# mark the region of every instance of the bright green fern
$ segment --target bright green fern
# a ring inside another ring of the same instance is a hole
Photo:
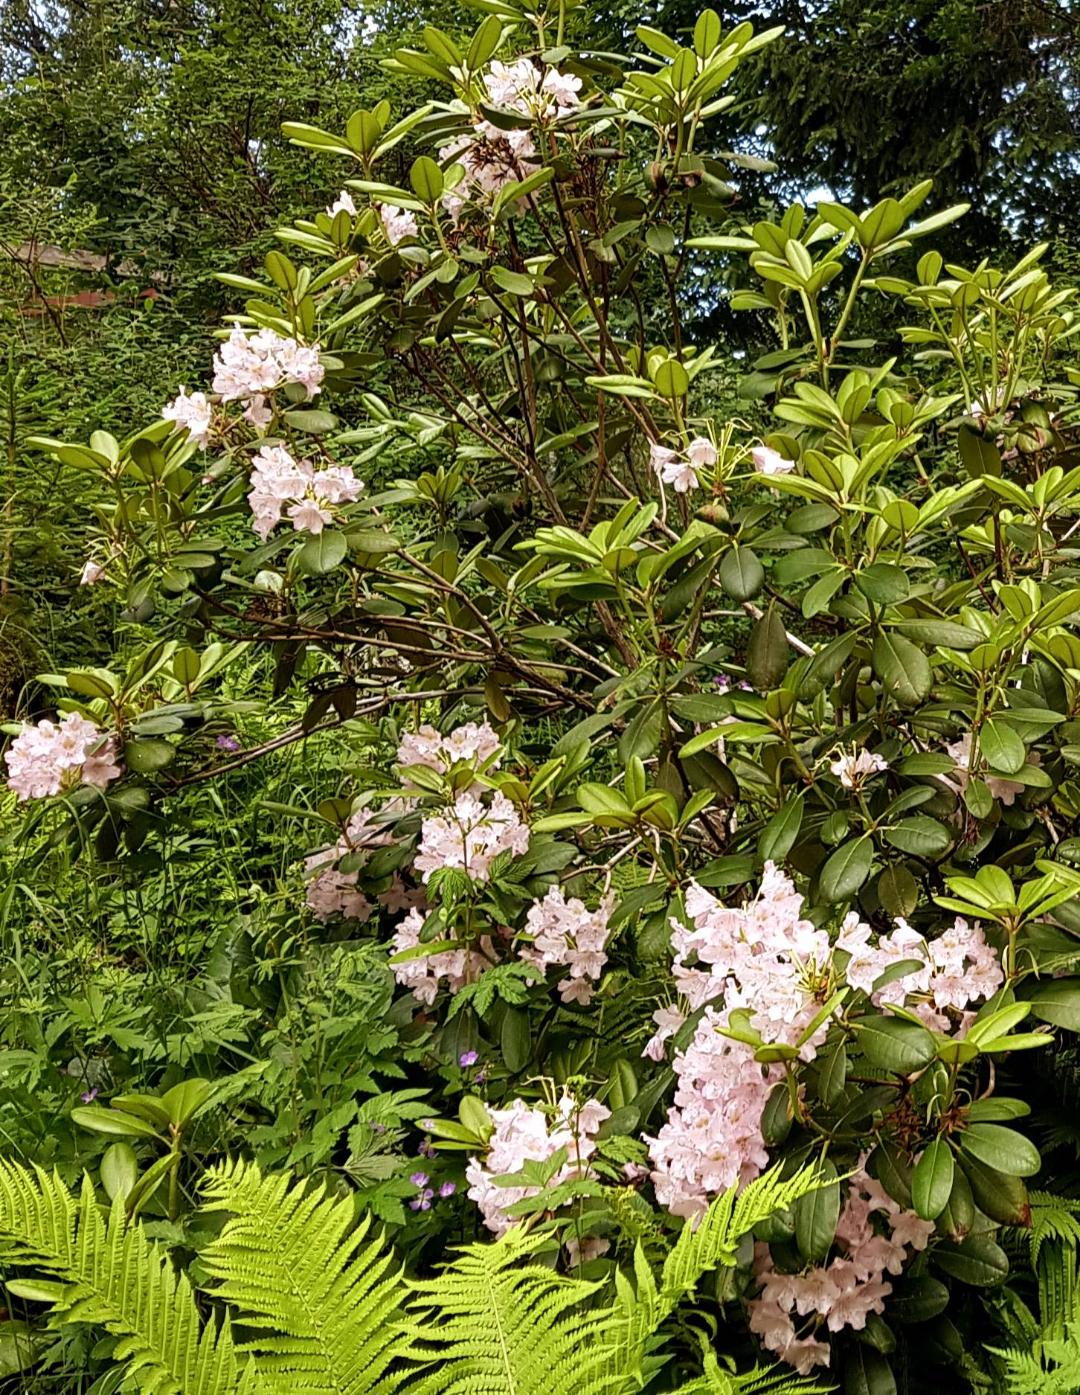
[[[77,1201],[58,1177],[0,1160],[0,1251],[7,1260],[43,1271],[49,1278],[10,1284],[14,1291],[51,1302],[53,1321],[99,1325],[119,1339],[112,1353],[147,1395],[256,1395],[254,1367],[236,1353],[228,1324],[202,1326],[189,1281],[175,1270],[165,1250],[148,1240],[140,1227],[127,1225],[122,1202],[115,1203],[105,1222],[87,1178]]]
[[[227,1211],[229,1219],[218,1239],[201,1253],[204,1266],[217,1281],[214,1292],[236,1309],[239,1321],[261,1334],[242,1348],[257,1355],[260,1395],[391,1395],[403,1382],[401,1369],[390,1369],[411,1336],[401,1311],[407,1291],[394,1258],[379,1238],[369,1239],[369,1221],[357,1219],[351,1200],[332,1198],[323,1186],[305,1186],[286,1173],[265,1177],[254,1164],[237,1162],[218,1165],[208,1173],[203,1188],[207,1210]]]
[[[349,1201],[285,1174],[265,1176],[252,1163],[223,1164],[206,1175],[204,1210],[227,1213],[221,1233],[200,1255],[215,1298],[229,1307],[229,1321],[202,1323],[190,1284],[117,1202],[105,1222],[88,1179],[77,1202],[58,1178],[0,1161],[0,1253],[13,1262],[33,1265],[49,1277],[8,1285],[23,1297],[51,1302],[53,1321],[100,1325],[119,1339],[113,1351],[136,1389],[149,1395],[533,1395],[628,1395],[641,1389],[665,1364],[662,1327],[706,1273],[734,1262],[739,1238],[819,1184],[809,1171],[783,1181],[775,1171],[715,1201],[696,1227],[684,1227],[657,1277],[638,1244],[631,1276],[617,1274],[614,1301],[601,1301],[602,1285],[560,1275],[528,1255],[535,1238],[518,1229],[495,1242],[470,1245],[434,1280],[408,1284],[392,1255]],[[737,1375],[706,1347],[700,1374],[674,1395],[813,1395],[825,1387],[773,1370]],[[254,1336],[234,1345],[232,1322]]]

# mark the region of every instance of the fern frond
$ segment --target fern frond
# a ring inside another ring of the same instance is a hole
[[[531,1238],[515,1229],[495,1242],[469,1245],[435,1280],[413,1283],[416,1299],[412,1306],[426,1337],[411,1354],[424,1368],[409,1395],[608,1395],[599,1375],[602,1313],[584,1309],[600,1285],[561,1276],[536,1262],[523,1262]]]
[[[796,1375],[785,1369],[758,1367],[741,1375],[725,1370],[713,1352],[704,1351],[704,1368],[702,1376],[678,1388],[672,1395],[831,1395],[836,1390],[833,1385],[823,1385],[811,1378]]]
[[[59,1177],[0,1160],[0,1246],[8,1259],[42,1268],[55,1284],[52,1314],[57,1321],[94,1324],[118,1338],[113,1354],[146,1395],[255,1395],[254,1371],[239,1361],[227,1322],[218,1330],[211,1323],[201,1329],[194,1295],[186,1276],[176,1272],[166,1252],[147,1238],[138,1224],[128,1225],[121,1200],[104,1220],[89,1180],[85,1178],[78,1203]]]
[[[357,1219],[352,1200],[331,1198],[324,1186],[309,1187],[286,1173],[265,1177],[255,1165],[237,1160],[211,1169],[204,1184],[205,1210],[226,1211],[230,1216],[218,1238],[202,1254],[203,1264],[216,1282],[215,1295],[236,1306],[238,1320],[261,1334],[240,1349],[256,1353],[260,1395],[388,1395],[400,1387],[404,1377],[392,1364],[405,1352],[410,1334],[402,1312],[406,1288],[393,1254],[378,1238],[368,1241],[370,1221]]]
[[[702,1276],[720,1266],[734,1265],[740,1238],[777,1211],[789,1209],[801,1197],[824,1185],[817,1170],[805,1169],[785,1180],[776,1167],[748,1184],[740,1193],[734,1188],[716,1198],[696,1226],[687,1221],[666,1259],[658,1286],[639,1245],[634,1256],[634,1282],[619,1274],[608,1345],[608,1378],[611,1392],[624,1389],[629,1381],[644,1379],[656,1364],[652,1354],[657,1330],[684,1297],[692,1293]]]

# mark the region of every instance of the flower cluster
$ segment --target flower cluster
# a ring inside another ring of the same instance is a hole
[[[521,58],[511,64],[493,61],[483,79],[489,101],[494,106],[542,119],[580,106],[581,79],[571,74],[564,74],[552,68],[541,71],[529,58]]]
[[[397,760],[400,766],[424,766],[445,775],[458,762],[486,762],[500,750],[500,740],[493,728],[486,721],[482,723],[465,723],[445,737],[429,724],[421,725],[417,731],[405,733],[398,747]],[[499,761],[492,761],[490,768],[497,768]]]
[[[516,1221],[506,1211],[518,1201],[538,1195],[540,1188],[533,1186],[497,1186],[494,1179],[519,1173],[526,1162],[545,1162],[561,1149],[566,1149],[567,1160],[552,1180],[551,1186],[582,1176],[595,1149],[595,1136],[611,1112],[593,1099],[578,1105],[564,1093],[550,1123],[542,1109],[515,1098],[506,1109],[489,1110],[494,1127],[485,1161],[470,1156],[466,1170],[468,1195],[480,1208],[486,1227],[497,1235],[505,1233]]]
[[[803,900],[788,877],[771,863],[766,863],[757,897],[745,907],[728,908],[694,882],[684,898],[692,928],[673,921],[673,978],[693,1009],[722,998],[725,1009],[745,1008],[750,1025],[767,1041],[794,1045],[818,1009],[832,969],[829,934],[802,916]],[[827,1022],[801,1048],[802,1059],[810,1060],[827,1029]]]
[[[672,485],[676,493],[685,494],[699,487],[700,481],[698,471],[715,465],[718,458],[716,447],[708,438],[699,436],[692,439],[683,453],[652,442],[650,449],[650,465],[662,483]]]
[[[319,534],[333,519],[333,505],[355,501],[364,487],[348,466],[330,466],[318,470],[309,460],[296,461],[284,447],[263,446],[254,458],[248,500],[252,511],[254,530],[264,541],[285,515],[295,530]]]
[[[79,783],[103,789],[122,773],[115,737],[106,737],[95,724],[78,713],[65,714],[57,724],[47,719],[35,725],[24,727],[7,751],[8,785],[22,801],[54,795]]]
[[[765,1068],[755,1061],[752,1047],[723,1035],[728,1016],[710,1007],[705,1010],[689,1048],[676,1055],[674,1066],[678,1084],[668,1118],[655,1137],[645,1137],[653,1167],[652,1178],[658,1202],[677,1215],[694,1218],[704,1212],[712,1195],[753,1179],[768,1165],[768,1153],[761,1130],[761,1117],[773,1085],[783,1077],[778,1066]]]
[[[766,863],[758,896],[745,907],[727,908],[694,882],[684,900],[692,927],[672,921],[673,977],[692,1011],[720,1000],[721,1006],[707,1008],[686,1051],[677,1054],[674,1064],[678,1085],[669,1117],[655,1138],[648,1139],[657,1199],[678,1215],[696,1215],[704,1209],[711,1194],[754,1177],[767,1165],[768,1157],[760,1119],[771,1088],[782,1075],[776,1067],[764,1068],[754,1059],[753,1047],[724,1036],[734,1010],[741,1010],[742,1024],[759,1033],[763,1041],[798,1046],[802,1060],[810,1061],[828,1030],[828,1020],[802,1041],[833,981],[829,935],[802,916],[803,902],[790,880],[771,863]],[[682,1024],[682,1013],[665,1008],[653,1016],[658,1028],[645,1053],[659,1060],[665,1040]]]
[[[254,426],[263,427],[269,423],[272,414],[266,404],[266,395],[288,383],[300,384],[311,398],[319,392],[324,373],[317,346],[304,346],[269,329],[261,329],[251,336],[238,326],[234,326],[229,338],[214,357],[213,391],[219,394],[224,402],[239,400],[246,401],[245,416]]]
[[[413,1211],[429,1211],[436,1194],[435,1188],[428,1185],[430,1179],[428,1175],[422,1171],[417,1171],[410,1175],[409,1181],[418,1188],[418,1193],[408,1204]],[[444,1181],[438,1188],[437,1196],[441,1199],[446,1199],[453,1196],[457,1189],[456,1184],[451,1181]]]
[[[560,887],[552,887],[543,899],[532,906],[527,914],[526,931],[532,938],[532,944],[521,950],[521,958],[545,970],[551,965],[563,966],[570,972],[558,985],[563,1003],[576,1002],[584,1005],[591,1001],[595,983],[599,978],[607,959],[605,948],[608,936],[608,922],[614,907],[613,898],[606,898],[595,912],[589,912],[579,897],[567,900]]]
[[[529,845],[529,828],[520,819],[517,809],[505,795],[496,793],[488,806],[479,794],[468,791],[460,794],[444,814],[431,816],[423,821],[419,848],[414,864],[426,883],[438,869],[458,868],[477,881],[488,880],[492,861],[502,852],[524,855]]]
[[[188,430],[189,438],[201,449],[207,448],[212,422],[212,407],[205,393],[197,391],[187,395],[185,387],[181,386],[177,397],[162,409],[162,417],[176,423],[177,427]]]
[[[750,1329],[759,1335],[767,1348],[803,1374],[830,1361],[830,1343],[820,1335],[822,1323],[830,1334],[847,1327],[862,1331],[870,1313],[880,1314],[892,1287],[884,1275],[900,1275],[910,1250],[924,1250],[935,1227],[897,1204],[875,1180],[862,1171],[853,1178],[837,1225],[836,1240],[846,1253],[801,1273],[780,1273],[773,1266],[768,1246],[756,1246],[755,1269],[762,1286],[760,1295],[749,1304]],[[795,1317],[805,1320],[801,1334],[797,1330]]]
[[[879,937],[875,946],[870,943],[870,928],[849,916],[835,946],[851,954],[844,973],[849,984],[866,992],[877,1006],[906,1004],[932,1028],[944,1032],[952,1026],[946,1010],[961,1014],[961,1030],[967,1026],[969,1004],[991,997],[1005,980],[995,950],[987,942],[981,929],[959,918],[939,936],[928,942],[901,918],[894,933]],[[921,961],[922,966],[874,991],[874,984],[892,966],[903,960]]]
[[[462,179],[444,195],[444,206],[453,218],[459,219],[467,197],[481,195],[493,197],[510,182],[522,180],[539,167],[537,148],[530,130],[521,127],[503,131],[487,120],[477,120],[471,134],[459,138],[441,149],[442,157],[462,166]],[[529,59],[522,59],[510,65],[494,61],[483,79],[489,103],[541,121],[579,107],[581,79],[549,69],[542,73]]]
[[[397,982],[411,991],[418,1002],[429,1005],[434,1002],[443,980],[451,993],[455,993],[468,983],[475,981],[494,960],[494,950],[489,937],[482,937],[478,948],[464,947],[418,956],[390,966]],[[425,919],[420,910],[414,907],[396,929],[392,938],[393,953],[398,955],[421,946]]]

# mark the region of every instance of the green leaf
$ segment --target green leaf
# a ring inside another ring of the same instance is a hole
[[[832,853],[821,870],[819,884],[821,894],[827,902],[834,903],[850,899],[862,885],[869,874],[873,859],[873,845],[866,835],[842,844]]]
[[[111,1145],[102,1156],[99,1171],[102,1186],[111,1201],[119,1197],[126,1197],[135,1185],[138,1177],[138,1162],[133,1148],[128,1143],[120,1142]]]
[[[414,161],[410,170],[410,183],[417,196],[430,206],[435,205],[442,196],[444,185],[443,173],[438,164],[429,156],[421,155]]]
[[[896,1395],[897,1388],[890,1364],[885,1356],[873,1348],[858,1342],[850,1348],[844,1363],[844,1395]]]
[[[799,832],[802,822],[805,803],[804,795],[800,793],[789,798],[772,817],[763,829],[758,842],[758,851],[763,861],[772,861],[780,865],[789,853]]]
[[[159,1138],[158,1131],[145,1120],[116,1109],[91,1106],[74,1108],[71,1112],[71,1119],[81,1127],[107,1135],[125,1137]]]
[[[925,1322],[940,1314],[949,1304],[949,1291],[945,1285],[927,1275],[906,1276],[893,1283],[893,1293],[887,1300],[887,1316],[901,1324]]]
[[[879,1015],[864,1018],[853,1023],[857,1030],[856,1044],[861,1054],[874,1066],[898,1075],[907,1076],[923,1069],[936,1058],[936,1043],[930,1031],[923,1026],[902,1018]]]
[[[1042,1021],[1080,1033],[1080,977],[1062,978],[1040,983],[1033,987],[1025,984],[1023,995],[1031,1004],[1033,1014]]]
[[[883,838],[892,846],[903,852],[925,859],[934,857],[944,852],[953,841],[952,835],[944,825],[927,815],[915,815],[883,830]]]
[[[855,576],[856,585],[869,600],[879,605],[889,605],[904,601],[910,592],[910,583],[907,575],[902,568],[890,563],[879,562],[871,564]]]
[[[297,564],[302,572],[308,575],[320,575],[330,572],[345,558],[348,548],[346,537],[336,530],[328,529],[306,541],[297,553]]]
[[[772,691],[779,683],[787,669],[789,652],[784,624],[773,601],[766,612],[754,625],[749,640],[746,663],[747,674],[754,688],[761,693]]]
[[[1036,1175],[1041,1166],[1041,1157],[1035,1145],[1017,1131],[995,1123],[974,1123],[957,1136],[962,1150],[983,1164],[1010,1176],[1025,1177]]]
[[[530,276],[515,272],[501,266],[493,266],[490,272],[491,278],[500,289],[514,296],[523,297],[531,296],[536,288]]]
[[[916,1164],[912,1175],[912,1193],[914,1208],[918,1215],[925,1220],[936,1220],[947,1204],[953,1187],[954,1173],[954,1161],[951,1149],[944,1138],[938,1137],[929,1144]]]
[[[988,1236],[980,1234],[969,1236],[959,1244],[944,1241],[933,1249],[933,1259],[937,1266],[950,1276],[974,1287],[992,1287],[1003,1282],[1009,1271],[1008,1255]]]
[[[800,1198],[793,1207],[796,1239],[801,1257],[808,1263],[825,1259],[834,1239],[840,1211],[840,1186],[835,1167],[828,1159],[821,1164],[821,1176],[832,1179],[829,1184]]]
[[[929,695],[933,680],[932,668],[924,652],[902,635],[881,631],[875,640],[872,651],[872,666],[888,694],[902,707],[916,707]]]
[[[751,599],[759,593],[765,581],[764,568],[755,553],[749,548],[736,545],[724,554],[719,567],[718,574],[721,585],[726,593],[737,600],[743,601]]]
[[[1026,762],[1026,748],[1020,736],[1005,722],[991,719],[985,722],[980,732],[979,739],[980,750],[994,771],[1009,774],[1018,772]]]
[[[140,774],[154,773],[167,767],[176,757],[176,747],[164,739],[143,738],[126,742],[123,751],[123,759],[129,769]]]
[[[667,398],[676,398],[685,396],[689,389],[689,376],[683,365],[676,360],[668,359],[660,362],[653,376],[653,381],[657,391]]]
[[[284,419],[292,428],[306,434],[321,435],[329,433],[337,427],[337,418],[329,412],[317,409],[292,409],[284,413]]]
[[[524,1009],[508,1006],[505,1011],[500,1036],[500,1046],[504,1062],[511,1074],[516,1074],[525,1068],[531,1056],[532,1044],[529,1014]]]

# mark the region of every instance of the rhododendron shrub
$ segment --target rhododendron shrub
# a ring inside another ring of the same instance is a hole
[[[965,210],[933,208],[929,182],[863,211],[829,200],[740,223],[731,203],[740,165],[722,86],[736,65],[771,39],[705,11],[678,42],[644,26],[633,56],[580,53],[506,2],[462,45],[436,31],[390,66],[440,84],[440,98],[393,121],[387,104],[354,114],[343,133],[290,123],[289,137],[342,163],[311,215],[284,229],[257,278],[222,271],[238,308],[208,371],[131,438],[37,444],[102,484],[88,579],[120,589],[130,621],[160,637],[114,666],[47,675],[63,718],[23,729],[7,750],[8,782],[22,801],[57,799],[56,819],[77,819],[109,857],[138,849],[187,782],[221,777],[291,743],[335,742],[334,783],[313,798],[325,831],[297,850],[291,895],[314,939],[364,938],[378,946],[424,1074],[415,1143],[461,1171],[445,1181],[481,1233],[526,1223],[540,1246],[605,1282],[640,1238],[659,1253],[725,1189],[777,1163],[818,1163],[826,1185],[768,1225],[716,1301],[745,1340],[795,1367],[887,1392],[898,1342],[949,1365],[972,1291],[1006,1281],[1010,1263],[996,1231],[1029,1221],[1026,1181],[1042,1163],[1025,1127],[1024,1064],[1080,1026],[1079,588],[1071,542],[1080,508],[1074,425],[1073,292],[1051,285],[1038,248],[1009,268],[947,266],[932,239]],[[713,374],[724,358],[700,333],[700,289],[723,275],[734,307],[776,340],[741,382],[742,415],[718,410]],[[273,659],[256,741],[226,680],[240,655]],[[904,322],[896,345],[856,336],[852,327],[883,296]],[[412,1156],[415,1223],[437,1229],[445,1212]]]

